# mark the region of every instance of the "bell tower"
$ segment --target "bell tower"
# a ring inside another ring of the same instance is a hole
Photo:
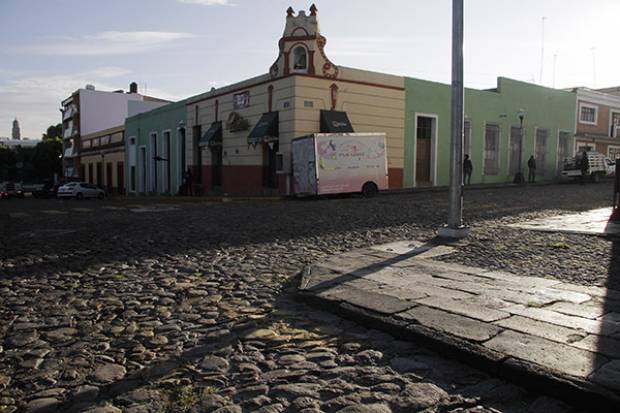
[[[296,15],[291,6],[287,10],[286,23],[283,35],[279,41],[279,53],[278,57],[271,67],[269,72],[272,79],[288,76],[292,74],[300,74],[331,79],[337,79],[339,72],[338,67],[331,62],[325,54],[324,49],[327,41],[325,37],[321,35],[317,15],[318,10],[314,4],[309,9],[309,16],[302,10]]]

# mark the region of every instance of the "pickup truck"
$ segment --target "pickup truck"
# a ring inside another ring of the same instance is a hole
[[[586,174],[593,182],[597,182],[602,178],[606,177],[609,173],[607,158],[602,154],[594,151],[590,151],[586,153],[589,167]],[[567,158],[564,161],[563,165],[562,176],[575,179],[582,177],[581,167],[583,160],[583,153],[578,153],[575,157]]]

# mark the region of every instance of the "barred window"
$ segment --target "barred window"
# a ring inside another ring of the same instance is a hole
[[[485,140],[484,163],[484,175],[499,175],[500,157],[499,146],[500,130],[499,125],[493,124],[487,124],[485,131]]]

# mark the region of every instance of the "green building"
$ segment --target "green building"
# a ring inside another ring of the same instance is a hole
[[[472,184],[512,182],[519,170],[528,178],[528,159],[534,155],[536,162],[536,180],[552,180],[558,176],[563,157],[572,156],[574,149],[576,98],[575,93],[548,88],[500,77],[496,89],[487,90],[465,89],[464,153],[469,155],[473,163]],[[451,125],[451,85],[405,77],[406,99],[403,186],[446,186],[449,182]]]
[[[178,193],[183,183],[183,178],[186,167],[185,127],[187,114],[186,101],[184,100],[127,118],[125,124],[125,160],[127,165],[126,184],[128,194],[165,194],[174,195]]]

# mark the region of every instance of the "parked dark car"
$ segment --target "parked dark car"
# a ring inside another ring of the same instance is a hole
[[[54,184],[54,183],[50,181],[45,183],[41,189],[32,192],[33,197],[38,198],[56,198],[57,193],[60,185],[58,184]]]
[[[16,184],[15,182],[8,181],[6,182],[0,183],[0,198],[4,198],[4,199],[13,197],[20,198],[24,198],[24,193],[20,184]]]

